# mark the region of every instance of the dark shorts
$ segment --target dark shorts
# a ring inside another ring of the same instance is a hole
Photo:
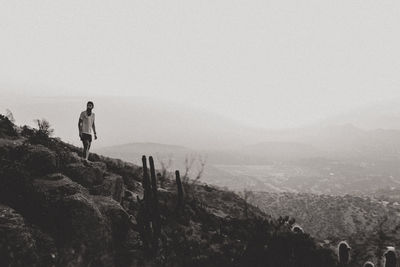
[[[84,142],[90,142],[88,143],[92,142],[92,135],[90,134],[82,133],[81,136],[81,141]]]

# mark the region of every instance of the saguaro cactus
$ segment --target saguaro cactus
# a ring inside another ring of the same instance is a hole
[[[154,161],[152,156],[150,156],[149,159],[150,169],[151,179],[152,199],[152,218],[153,224],[154,238],[156,243],[158,239],[161,232],[161,228],[160,215],[158,205],[158,200],[157,181],[155,172]]]
[[[351,248],[350,247],[346,241],[341,241],[338,246],[339,258],[339,262],[340,266],[346,266],[349,264],[350,260],[350,252]]]
[[[150,205],[152,196],[151,195],[150,179],[149,178],[147,164],[146,156],[142,156],[143,170],[143,176],[142,185],[144,189],[144,199],[146,207],[149,211],[150,209]]]
[[[177,198],[178,202],[177,203],[177,208],[180,209],[183,207],[183,189],[181,180],[179,171],[177,169],[175,172],[177,188],[178,195]]]
[[[141,206],[139,210],[138,217],[138,224],[140,221],[140,223],[142,230],[142,238],[145,246],[148,248],[152,239],[151,218],[151,213],[150,215],[151,207],[151,194],[149,177],[148,175],[147,160],[145,156],[142,157],[143,171],[143,177],[142,184],[144,191],[143,201],[139,201],[141,202]]]
[[[397,267],[397,257],[396,252],[394,247],[388,247],[388,248],[384,255],[385,259],[385,267]]]
[[[142,156],[143,170],[143,179],[142,183],[144,190],[144,195],[143,200],[139,199],[140,207],[138,215],[138,224],[140,221],[141,225],[143,242],[147,248],[151,248],[155,251],[158,247],[158,243],[161,232],[161,222],[158,204],[158,200],[157,181],[155,173],[154,160],[150,155],[149,160],[151,181],[149,177],[149,172],[147,166],[147,161],[146,156]]]

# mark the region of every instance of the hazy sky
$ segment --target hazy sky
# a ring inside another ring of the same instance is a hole
[[[221,0],[101,1],[68,0],[64,1],[14,1],[0,0],[0,95],[6,95],[15,90],[22,94],[83,96],[90,95],[122,95],[155,97],[168,102],[172,101],[191,105],[254,125],[265,127],[292,127],[376,101],[400,97],[400,1],[343,0],[297,0],[289,1]]]

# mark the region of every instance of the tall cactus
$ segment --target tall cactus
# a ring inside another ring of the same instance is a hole
[[[339,266],[348,266],[348,265],[350,261],[350,252],[351,248],[350,247],[346,241],[341,241],[338,246],[339,258]]]
[[[177,198],[178,202],[177,203],[177,208],[180,210],[183,206],[183,189],[181,180],[179,171],[177,169],[175,172],[177,188],[178,195]]]
[[[158,243],[158,239],[161,233],[161,223],[159,210],[158,205],[158,200],[157,181],[155,172],[154,161],[152,156],[150,156],[149,159],[150,169],[151,179],[152,199],[152,219],[153,223],[154,239],[154,244]]]
[[[387,251],[384,253],[385,261],[385,267],[397,267],[397,257],[396,252],[394,247],[388,247]]]
[[[144,189],[144,199],[146,207],[149,211],[150,209],[152,195],[151,197],[151,193],[152,194],[151,190],[150,179],[149,179],[147,163],[146,156],[142,156],[143,170],[143,176],[142,185]]]
[[[139,209],[138,219],[141,223],[142,227],[142,234],[144,245],[148,248],[152,239],[151,220],[151,213],[150,215],[151,207],[151,194],[150,183],[148,174],[147,161],[146,156],[142,156],[143,171],[143,175],[142,184],[144,190],[144,194],[143,199],[140,210]]]

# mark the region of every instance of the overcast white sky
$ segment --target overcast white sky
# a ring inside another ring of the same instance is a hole
[[[268,128],[297,126],[368,103],[400,97],[400,1],[356,0],[294,0],[290,1],[246,0],[192,0],[92,1],[75,0],[59,1],[14,1],[0,0],[0,93],[4,96],[15,90],[20,93],[43,96],[54,95],[120,95],[155,97],[168,102],[174,101],[191,105],[254,125]]]

